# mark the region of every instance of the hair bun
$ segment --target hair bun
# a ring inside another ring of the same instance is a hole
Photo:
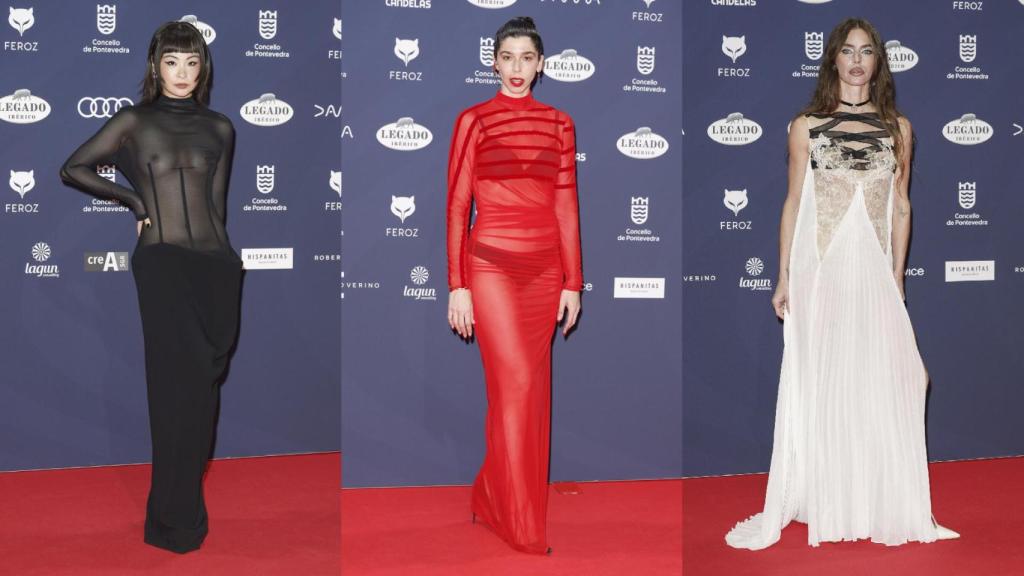
[[[514,19],[518,20],[524,27],[536,30],[536,26],[532,17],[526,16],[521,16]]]

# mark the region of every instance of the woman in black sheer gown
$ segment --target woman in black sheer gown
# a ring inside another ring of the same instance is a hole
[[[224,226],[226,196],[234,145],[234,129],[228,117],[208,109],[213,64],[206,43],[196,28],[185,22],[168,22],[157,30],[150,44],[141,104],[120,109],[101,129],[70,156],[61,169],[62,180],[95,196],[121,201],[132,210],[138,222],[139,239],[131,260],[142,317],[153,464],[144,535],[146,543],[180,553],[198,549],[207,533],[207,514],[202,491],[202,478],[210,453],[219,396],[219,384],[236,338],[242,271],[241,261],[230,244]],[[131,189],[97,176],[96,165],[114,163],[131,184]]]

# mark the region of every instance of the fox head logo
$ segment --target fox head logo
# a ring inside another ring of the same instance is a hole
[[[725,55],[731,58],[733,63],[735,64],[738,58],[746,52],[747,48],[745,42],[745,36],[738,36],[730,37],[722,35],[722,50]]]
[[[404,40],[396,37],[395,40],[394,54],[407,66],[411,60],[415,59],[419,54],[420,52],[418,44],[418,39],[408,39]]]
[[[12,189],[19,194],[22,199],[24,198],[25,194],[35,187],[34,174],[34,170],[26,171],[17,171],[11,170],[9,184]]]
[[[332,189],[337,192],[340,198],[342,192],[342,171],[336,171],[330,170],[329,184]]]
[[[13,28],[19,32],[19,36],[23,36],[24,32],[33,26],[34,22],[33,8],[23,8],[17,9],[9,6],[9,15],[8,22]]]
[[[415,196],[402,197],[392,195],[390,208],[392,213],[399,218],[403,224],[405,219],[410,216],[415,212]]]
[[[735,216],[738,216],[738,212],[740,211],[748,205],[747,190],[730,190],[726,189],[725,191],[723,202],[725,206],[733,212]]]

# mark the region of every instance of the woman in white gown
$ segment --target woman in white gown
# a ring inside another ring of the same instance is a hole
[[[783,528],[793,519],[808,524],[808,544],[868,538],[889,545],[958,537],[956,533],[936,525],[932,517],[927,462],[924,413],[928,379],[904,303],[903,278],[910,231],[909,179],[913,141],[910,122],[896,110],[892,77],[880,37],[872,25],[861,19],[846,19],[829,36],[813,100],[791,124],[789,139],[789,187],[780,225],[780,275],[772,303],[784,326],[784,349],[776,413],[773,452],[763,512],[737,524],[725,537],[731,547],[759,550],[776,543]]]

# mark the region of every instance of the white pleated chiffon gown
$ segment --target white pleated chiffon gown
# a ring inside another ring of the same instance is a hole
[[[891,243],[895,158],[889,136],[875,113],[809,115],[810,152],[790,255],[788,311],[784,323],[784,348],[775,421],[774,444],[763,512],[737,524],[725,537],[731,547],[758,550],[777,542],[782,529],[795,519],[808,525],[808,544],[861,539],[890,545],[937,540],[936,527],[932,524],[924,419],[928,378],[915,339],[910,320],[893,277]]]

